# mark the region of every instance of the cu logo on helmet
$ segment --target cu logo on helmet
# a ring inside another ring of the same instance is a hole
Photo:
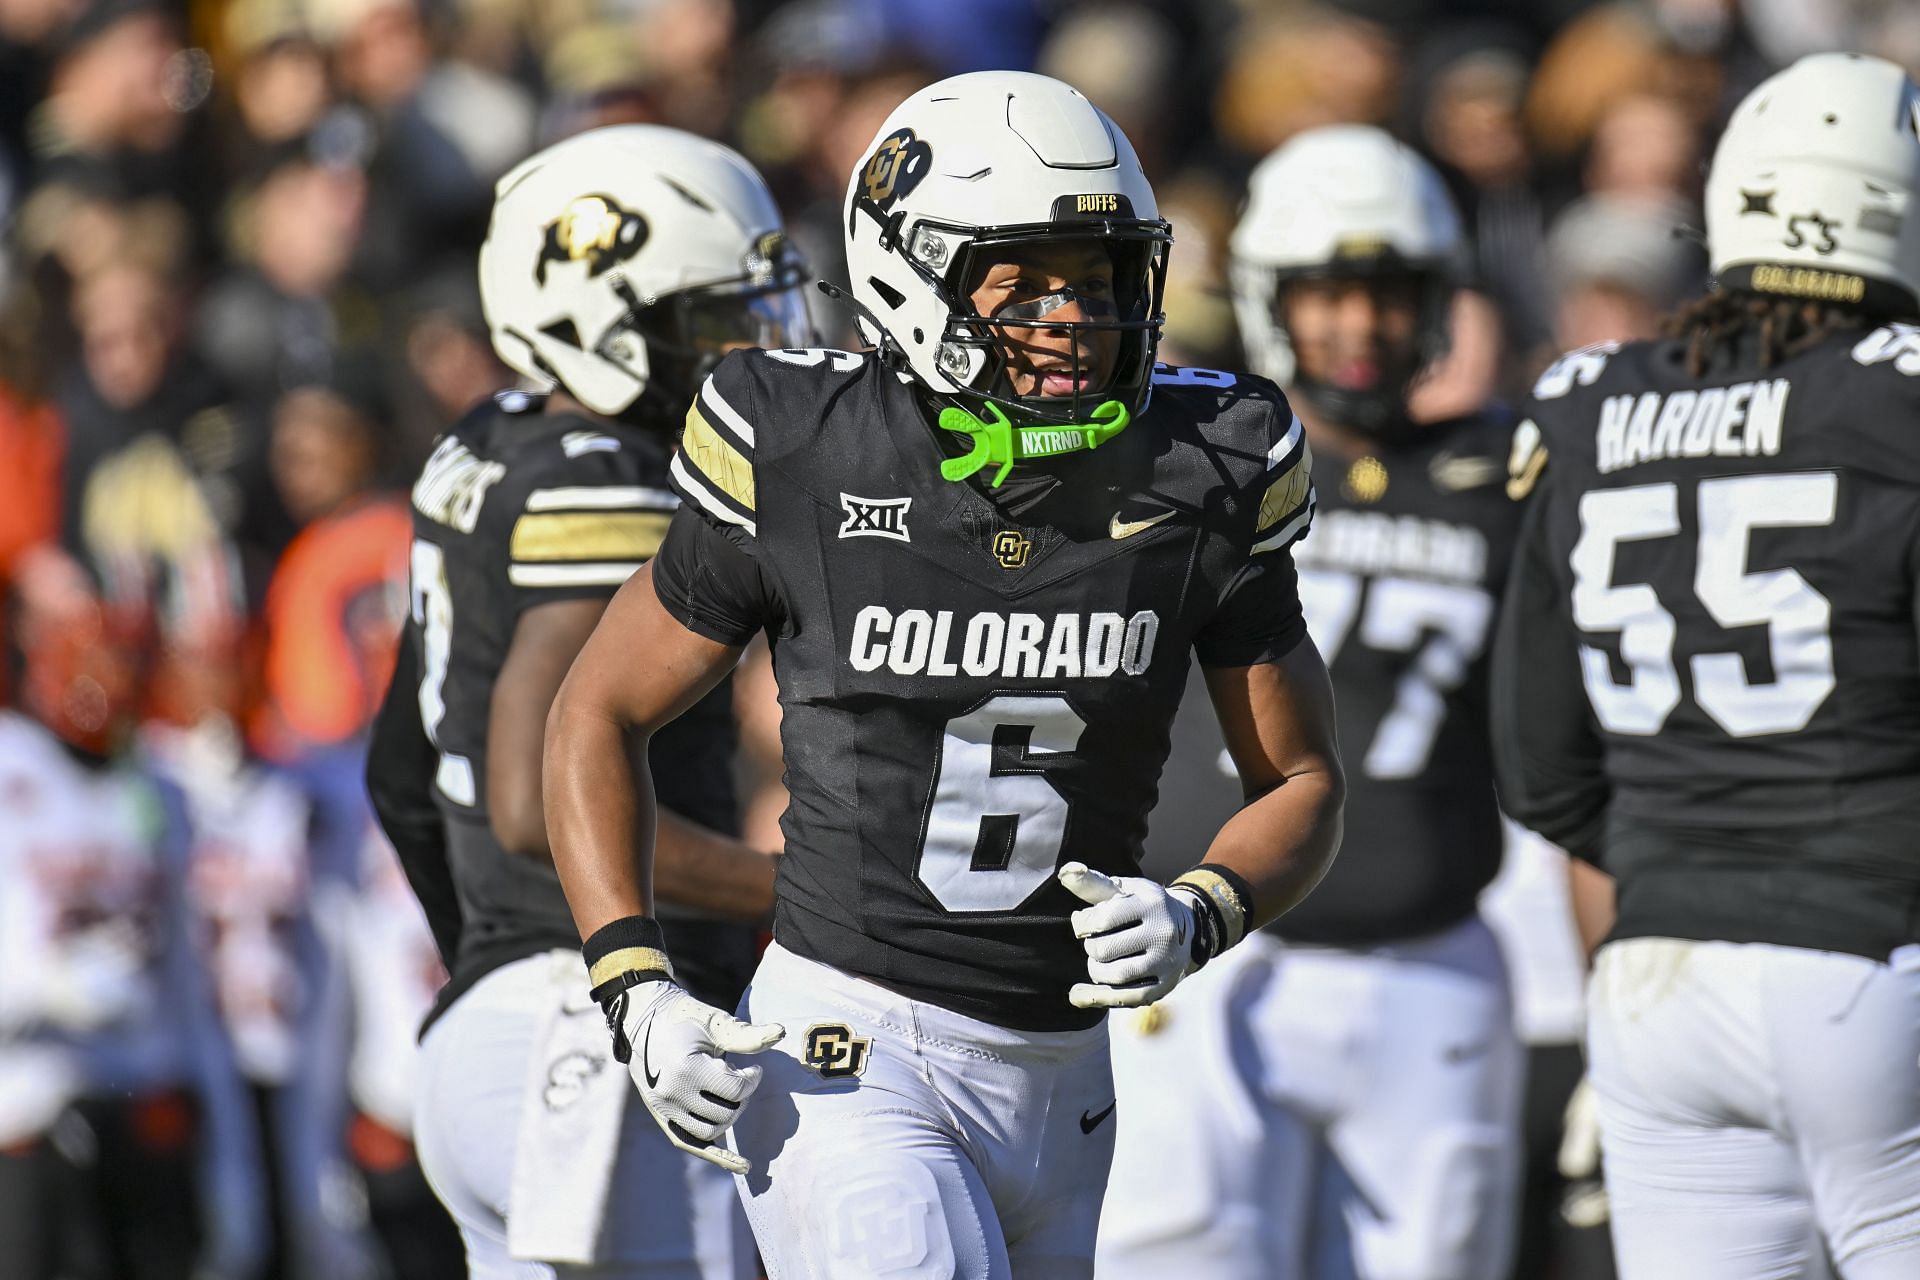
[[[931,149],[909,129],[900,129],[883,139],[864,168],[862,179],[866,199],[884,212],[914,189],[925,176],[930,165]]]
[[[803,1062],[827,1079],[858,1077],[864,1071],[871,1043],[869,1038],[854,1036],[850,1027],[843,1023],[814,1024],[806,1033]]]
[[[575,198],[561,215],[546,225],[535,270],[536,282],[545,286],[548,264],[587,262],[589,278],[597,277],[616,264],[631,259],[645,243],[649,234],[648,222],[638,213],[625,209],[609,195],[595,194]]]

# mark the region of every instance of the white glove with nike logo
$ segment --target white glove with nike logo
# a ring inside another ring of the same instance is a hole
[[[1186,976],[1241,939],[1245,931],[1250,894],[1233,872],[1207,863],[1188,871],[1168,887],[1143,877],[1109,877],[1078,862],[1068,862],[1056,873],[1063,887],[1089,906],[1073,912],[1068,920],[1087,953],[1089,982],[1076,984],[1069,990],[1069,1002],[1080,1008],[1121,1008],[1145,1006],[1163,998]]]
[[[674,1146],[738,1175],[748,1173],[749,1162],[727,1150],[721,1139],[761,1080],[761,1066],[732,1067],[722,1055],[761,1053],[779,1042],[786,1032],[780,1024],[751,1025],[705,1003],[671,981],[658,980],[621,991],[613,1000],[622,1005],[620,1022],[629,1050],[628,1068],[646,1106]]]
[[[1069,993],[1070,1003],[1079,1008],[1121,1008],[1148,1005],[1167,995],[1194,967],[1195,909],[1184,897],[1145,877],[1109,877],[1076,861],[1061,866],[1057,879],[1079,899],[1091,905],[1071,913],[1070,924],[1087,953],[1089,982],[1074,984]]]
[[[760,1053],[778,1043],[786,1033],[780,1024],[749,1025],[693,996],[674,981],[658,923],[644,916],[630,916],[603,926],[583,943],[593,998],[601,1005],[611,1034],[615,1059],[626,1066],[650,1113],[674,1146],[739,1176],[748,1173],[751,1163],[727,1150],[720,1141],[762,1079],[762,1067],[732,1067],[722,1055]]]

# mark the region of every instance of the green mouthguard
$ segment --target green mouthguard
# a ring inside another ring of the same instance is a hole
[[[1040,424],[1015,426],[991,401],[986,404],[987,421],[958,406],[943,409],[937,421],[941,428],[974,437],[969,454],[941,462],[943,479],[959,482],[992,465],[998,468],[990,483],[996,489],[1004,482],[1016,461],[1054,456],[1094,448],[1118,435],[1131,421],[1127,408],[1118,400],[1107,400],[1092,411],[1088,424]]]

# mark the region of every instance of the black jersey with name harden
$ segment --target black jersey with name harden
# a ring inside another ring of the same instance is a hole
[[[1070,1006],[1066,990],[1085,975],[1085,957],[1066,920],[1078,904],[1053,877],[1072,858],[1113,874],[1134,874],[1190,655],[1215,666],[1247,666],[1283,657],[1304,635],[1289,548],[1311,520],[1310,460],[1301,427],[1271,383],[1205,370],[1160,369],[1149,410],[1100,449],[1021,468],[1018,497],[940,478],[943,449],[914,390],[871,355],[809,351],[736,353],[720,365],[692,408],[672,477],[685,498],[652,576],[665,607],[693,630],[730,644],[769,632],[784,713],[782,735],[789,792],[774,933],[787,948],[942,1006],[1003,1025],[1039,1030],[1089,1026],[1099,1015]]]
[[[1492,627],[1507,571],[1520,510],[1504,493],[1511,424],[1469,419],[1428,426],[1406,443],[1350,458],[1324,448],[1315,455],[1314,478],[1320,504],[1313,537],[1295,550],[1307,623],[1331,674],[1349,790],[1341,856],[1308,898],[1268,927],[1281,937],[1318,944],[1360,946],[1430,934],[1468,917],[1499,866],[1503,836],[1494,790],[1486,708]]]
[[[1764,941],[1881,956],[1920,933],[1920,625],[1915,612],[1920,540],[1920,328],[1893,326],[1835,335],[1764,369],[1757,362],[1692,376],[1681,341],[1575,351],[1543,374],[1512,451],[1515,489],[1535,489],[1501,638],[1496,695],[1503,797],[1513,815],[1620,876],[1620,934]]]
[[[443,817],[462,923],[445,1005],[493,968],[540,951],[579,943],[568,907],[552,865],[503,850],[489,825],[486,788],[488,732],[493,691],[524,611],[569,599],[606,599],[658,549],[680,502],[666,480],[671,448],[663,435],[544,410],[544,397],[509,391],[478,408],[441,437],[412,490],[414,533],[406,642],[416,650],[420,720],[437,753],[431,791]],[[729,687],[723,685],[670,728],[654,754],[653,775],[662,804],[722,833],[738,830],[730,760],[734,739]],[[682,977],[713,1000],[735,1000],[753,960],[751,930],[689,919],[662,908]]]

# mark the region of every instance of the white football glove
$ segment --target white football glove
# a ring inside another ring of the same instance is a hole
[[[751,1025],[701,1001],[672,981],[658,979],[619,991],[608,1008],[609,1021],[617,1020],[616,1057],[623,1046],[627,1051],[626,1065],[650,1113],[675,1146],[739,1176],[749,1172],[750,1162],[726,1149],[721,1140],[758,1084],[763,1073],[760,1066],[733,1067],[721,1055],[761,1053],[779,1042],[786,1032],[780,1024]]]
[[[1073,912],[1069,919],[1076,937],[1084,942],[1091,982],[1074,984],[1069,993],[1070,1003],[1079,1008],[1124,1008],[1148,1005],[1167,995],[1185,975],[1198,967],[1194,957],[1195,909],[1185,888],[1171,890],[1145,877],[1111,877],[1072,861],[1059,868],[1058,880],[1070,892],[1091,906]]]

